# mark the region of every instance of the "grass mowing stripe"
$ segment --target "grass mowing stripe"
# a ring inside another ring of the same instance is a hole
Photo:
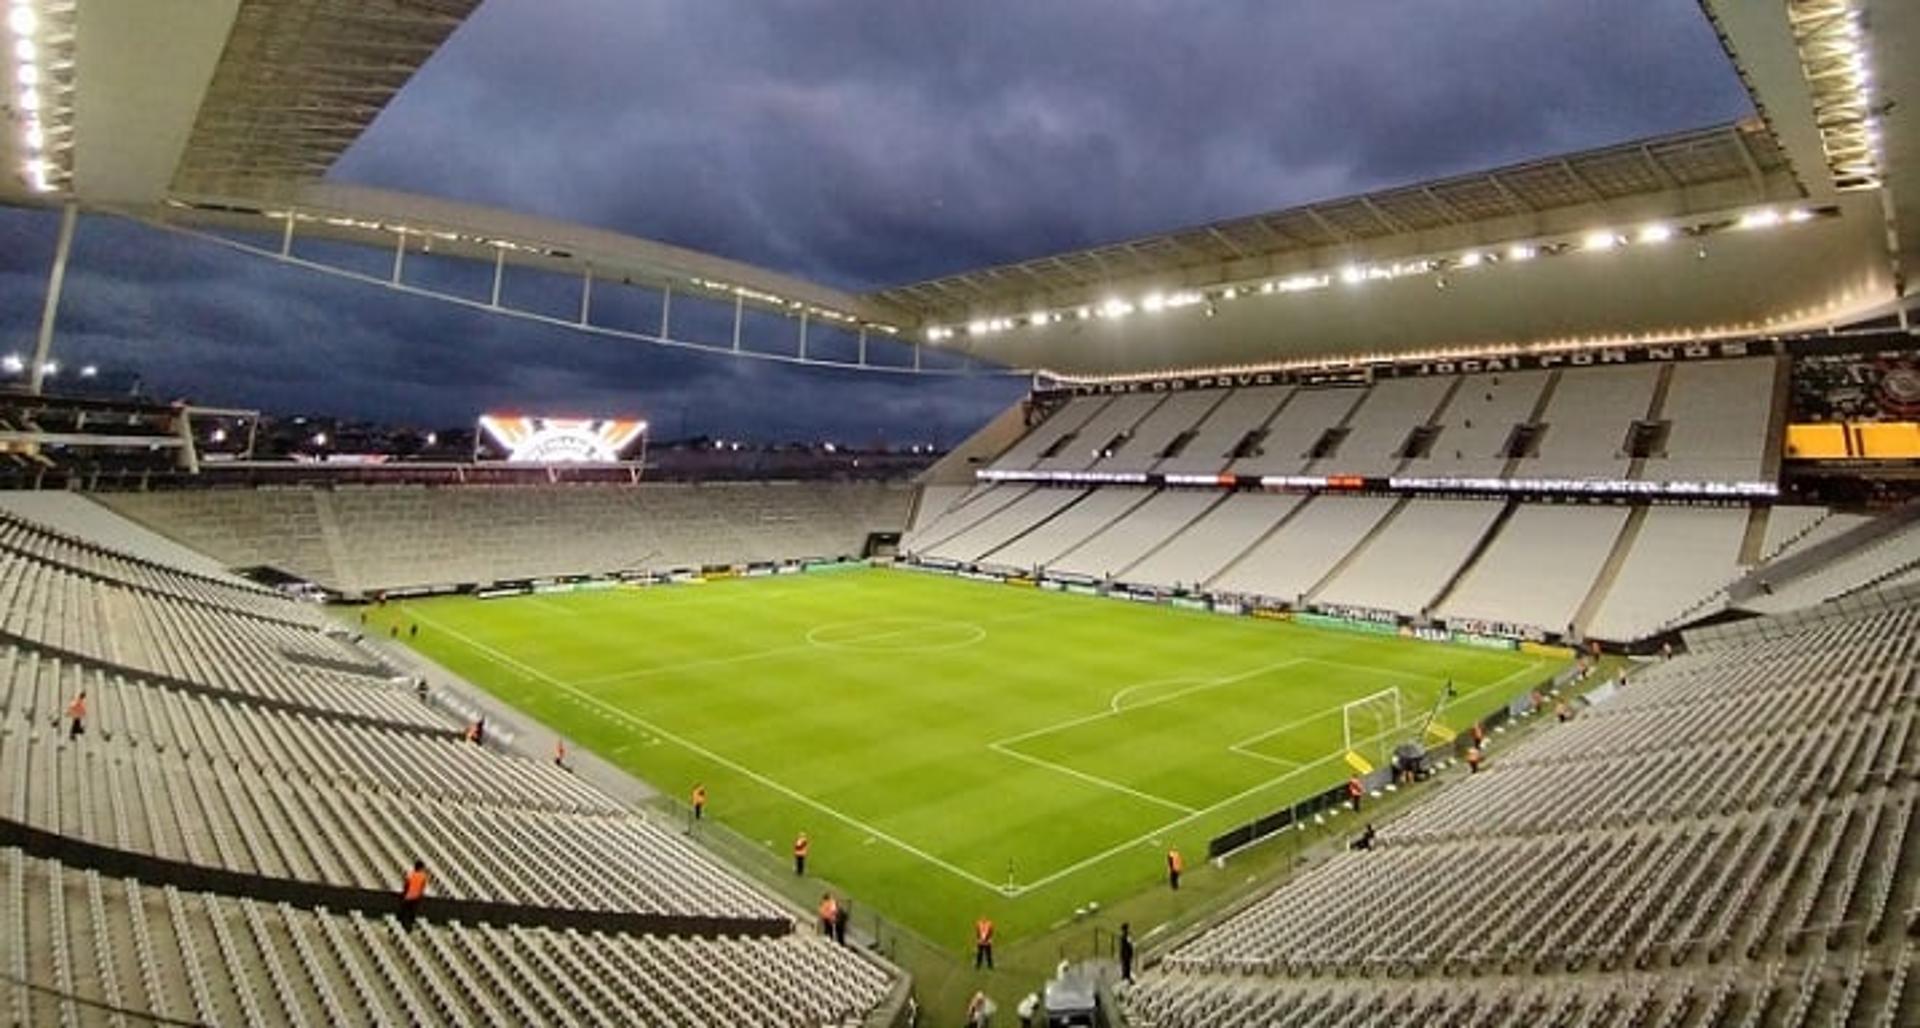
[[[798,802],[857,828],[902,850],[990,891],[1000,891],[1000,887],[902,841],[874,827],[787,787],[755,771],[610,704],[567,683],[559,681],[492,648],[426,616],[416,613],[414,616],[474,648],[574,696],[581,701],[598,707],[611,716],[632,723]]]

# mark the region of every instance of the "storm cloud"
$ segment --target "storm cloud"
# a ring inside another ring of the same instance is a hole
[[[1140,0],[487,0],[334,169],[333,178],[510,208],[656,238],[858,290],[1742,117],[1750,103],[1693,0],[1220,0],[1183,4]],[[212,402],[452,423],[489,408],[638,411],[691,433],[950,441],[1012,398],[1018,380],[903,380],[693,355],[485,315],[313,275],[104,217],[84,218],[57,346],[68,359],[137,366],[159,387]],[[0,215],[0,347],[29,348],[54,229],[48,214]]]

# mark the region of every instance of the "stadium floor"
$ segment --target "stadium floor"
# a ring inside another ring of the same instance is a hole
[[[709,789],[708,816],[782,863],[797,831],[813,839],[808,872],[955,952],[969,949],[972,919],[989,913],[1006,939],[1047,931],[1092,901],[1105,905],[1164,883],[1164,853],[1173,845],[1198,865],[1212,836],[1345,780],[1341,704],[1394,687],[1403,719],[1417,725],[1451,680],[1457,689],[1439,719],[1456,730],[1554,673],[1553,658],[1231,617],[892,570],[879,569],[503,599],[435,598],[388,607],[381,620],[418,623],[417,649],[587,748],[682,801],[696,781]],[[1381,737],[1361,749],[1378,763],[1389,741]]]

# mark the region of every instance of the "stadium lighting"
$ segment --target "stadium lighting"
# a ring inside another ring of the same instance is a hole
[[[316,446],[324,447],[328,444],[329,438],[327,432],[317,432],[312,438],[312,443]]]
[[[89,364],[81,367],[79,374],[81,378],[92,378],[96,377],[98,373],[98,369],[96,365]]]
[[[1767,228],[1777,226],[1782,220],[1779,212],[1771,208],[1765,208],[1742,215],[1737,224],[1740,229],[1750,229]]]
[[[1641,228],[1636,237],[1638,242],[1642,244],[1657,244],[1666,242],[1672,239],[1674,234],[1672,227],[1664,224],[1651,224]]]
[[[1480,266],[1485,259],[1483,254],[1477,251],[1471,251],[1461,255],[1458,261],[1458,268],[1474,268]]]
[[[1620,242],[1620,238],[1611,230],[1596,230],[1585,235],[1582,241],[1582,249],[1590,251],[1599,251],[1612,249]]]
[[[1157,312],[1163,310],[1166,306],[1166,298],[1158,292],[1146,295],[1141,302],[1142,309],[1149,312]]]
[[[1515,244],[1506,251],[1507,259],[1518,262],[1522,262],[1534,259],[1537,255],[1537,250],[1532,246],[1521,244]]]
[[[33,62],[37,60],[38,54],[37,47],[33,40],[26,38],[21,38],[16,41],[14,49],[15,58],[21,62]]]
[[[38,66],[32,63],[21,62],[17,68],[16,77],[18,82],[23,86],[33,87],[39,85],[40,77]]]
[[[24,3],[15,3],[9,12],[8,25],[17,36],[28,37],[34,35],[38,27],[37,17],[31,7]]]
[[[1340,270],[1340,278],[1342,282],[1351,285],[1363,282],[1367,276],[1366,272],[1358,266],[1348,265]]]
[[[41,99],[37,89],[27,88],[21,91],[18,101],[18,105],[21,110],[32,112],[38,111],[41,104]]]
[[[425,445],[429,447],[437,445],[438,441],[438,437],[436,432],[428,432],[425,438]]]
[[[225,428],[215,428],[210,434],[210,441],[215,444],[220,444],[225,442],[227,438],[227,434]]]
[[[24,360],[17,354],[7,354],[4,358],[0,358],[0,369],[9,374],[17,374],[23,371],[25,367]]]
[[[1225,300],[1234,300],[1240,295],[1238,290],[1234,287],[1229,286],[1221,294],[1221,298]]]
[[[1029,324],[1035,327],[1041,327],[1047,325],[1051,319],[1051,315],[1043,311],[1037,311],[1029,314]]]
[[[1118,298],[1110,298],[1103,303],[1100,308],[1100,316],[1107,318],[1116,318],[1123,317],[1133,312],[1135,308],[1132,304]]]
[[[967,331],[970,336],[977,336],[986,334],[989,328],[988,322],[984,320],[976,320],[969,323],[967,327]]]
[[[41,367],[43,375],[47,377],[52,377],[58,374],[60,367],[57,361],[48,360]]]
[[[1812,213],[1803,208],[1795,208],[1786,215],[1786,220],[1792,223],[1803,223],[1809,220],[1813,217]]]

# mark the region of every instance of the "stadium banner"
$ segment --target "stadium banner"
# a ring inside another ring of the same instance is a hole
[[[1452,633],[1452,641],[1464,645],[1487,649],[1512,651],[1518,648],[1518,641],[1511,639],[1457,631]]]
[[[1307,612],[1300,612],[1293,615],[1293,620],[1304,625],[1379,635],[1398,635],[1398,625],[1381,622]]]
[[[1519,651],[1526,654],[1561,659],[1572,659],[1576,654],[1572,648],[1544,643],[1530,640],[1524,640],[1519,643]]]
[[[1035,390],[1036,397],[1090,396],[1135,393],[1156,393],[1282,385],[1313,386],[1364,386],[1377,379],[1441,376],[1723,359],[1780,353],[1784,347],[1782,341],[1735,339],[1602,347],[1589,350],[1491,355],[1483,358],[1407,359],[1305,368],[1267,369],[1097,381],[1059,380],[1055,388]]]
[[[864,569],[865,565],[857,561],[821,561],[808,561],[798,566],[795,570],[803,570],[807,573],[830,573]]]
[[[1238,616],[1247,613],[1247,609],[1244,605],[1237,601],[1222,599],[1215,599],[1212,603],[1212,608],[1214,612],[1226,615]]]
[[[1280,621],[1290,621],[1295,619],[1295,613],[1284,609],[1264,607],[1255,607],[1250,612],[1251,616],[1258,619]]]
[[[510,585],[496,585],[476,590],[474,594],[477,599],[488,599],[506,597],[531,595],[533,591],[532,587],[523,583]]]
[[[1065,583],[1064,587],[1067,592],[1071,594],[1089,596],[1095,596],[1099,595],[1099,591],[1095,586],[1076,583]]]
[[[1013,575],[1004,579],[1004,584],[1011,586],[1026,588],[1036,588],[1038,584],[1033,578],[1025,575]]]
[[[1213,608],[1207,600],[1188,597],[1177,596],[1172,598],[1171,605],[1176,608],[1190,610],[1209,611]]]
[[[1056,592],[1065,592],[1068,588],[1068,584],[1064,582],[1053,579],[1046,579],[1039,582],[1039,587],[1044,590]]]
[[[1538,626],[1467,618],[1454,618],[1447,621],[1448,627],[1456,631],[1481,636],[1495,636],[1510,639],[1544,642],[1548,634]]]

